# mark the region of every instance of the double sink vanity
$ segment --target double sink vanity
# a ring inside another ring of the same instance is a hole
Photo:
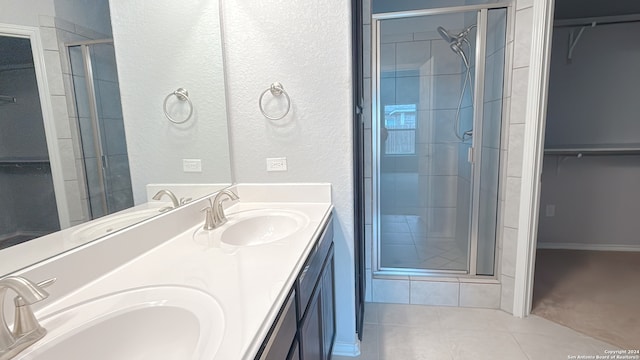
[[[332,206],[330,184],[237,184],[217,193],[190,202],[151,218],[11,274],[0,280],[0,302],[4,301],[5,314],[21,313],[14,326],[10,317],[4,320],[0,330],[0,359],[206,359],[241,360],[330,359],[335,333]],[[27,344],[28,336],[42,337]],[[31,291],[42,293],[40,297],[32,297]],[[22,299],[9,302],[17,293]],[[99,226],[108,228],[108,221]],[[27,285],[15,284],[26,280]]]

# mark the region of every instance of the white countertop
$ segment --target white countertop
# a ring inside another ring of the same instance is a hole
[[[126,289],[158,285],[175,285],[192,287],[203,291],[214,297],[224,311],[225,335],[214,359],[253,359],[276,316],[304,263],[332,210],[330,201],[319,201],[318,197],[312,197],[311,202],[303,202],[304,190],[294,202],[270,202],[271,198],[255,187],[235,188],[242,200],[224,210],[230,220],[240,212],[259,209],[281,209],[303,213],[309,219],[304,227],[292,235],[274,242],[257,246],[231,247],[216,240],[215,230],[208,233],[201,229],[202,221],[198,221],[174,236],[96,279],[78,288],[53,302],[48,299],[48,304],[36,313],[39,318],[83,301]],[[154,221],[170,221],[169,216],[147,221],[146,226],[152,226]],[[125,230],[119,237],[127,236]]]

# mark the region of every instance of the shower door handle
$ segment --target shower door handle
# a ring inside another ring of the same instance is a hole
[[[474,156],[475,154],[473,146],[468,149],[468,162],[472,164],[474,163]]]

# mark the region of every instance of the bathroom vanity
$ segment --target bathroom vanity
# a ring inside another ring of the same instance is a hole
[[[260,350],[256,359],[263,360],[278,360],[282,359],[291,360],[330,359],[332,347],[335,339],[335,315],[334,282],[333,225],[330,219],[325,226],[322,234],[314,244],[313,249],[289,294]]]
[[[254,360],[259,359],[330,359],[335,335],[333,236],[331,189],[329,184],[238,184],[230,188],[241,200],[221,202],[227,221],[214,230],[203,230],[204,214],[201,210],[210,205],[208,197],[200,199],[13,274],[37,282],[54,277],[58,280],[47,289],[50,297],[33,305],[36,317],[48,332],[46,336],[19,354],[14,359],[50,359],[89,358],[99,360],[133,358]]]

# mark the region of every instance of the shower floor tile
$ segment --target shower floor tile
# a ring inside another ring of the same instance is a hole
[[[410,268],[430,270],[457,270],[462,271],[467,270],[467,247],[459,244],[454,238],[440,237],[428,237],[426,223],[420,216],[410,215],[383,215],[381,221],[381,232],[380,238],[381,252],[381,267]]]

